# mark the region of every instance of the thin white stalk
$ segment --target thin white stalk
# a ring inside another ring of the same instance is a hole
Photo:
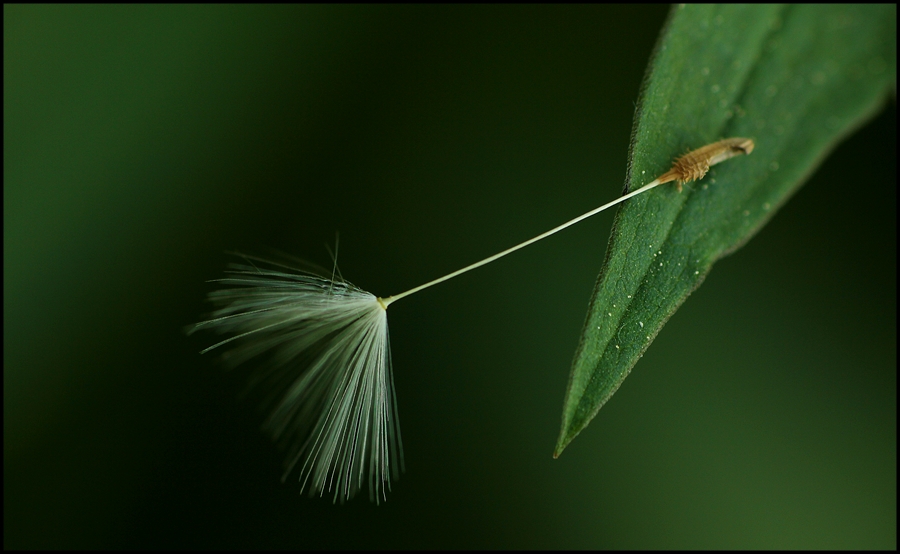
[[[492,262],[513,252],[537,242],[628,199],[651,189],[663,183],[659,178],[640,188],[564,223],[535,237],[482,260],[472,264],[446,275],[406,291],[386,298],[378,298],[380,304],[386,309],[392,303],[400,299],[435,285]]]

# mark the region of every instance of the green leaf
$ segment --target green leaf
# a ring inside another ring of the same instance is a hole
[[[703,180],[686,185],[680,194],[674,186],[664,185],[625,202],[617,213],[604,265],[595,288],[571,372],[555,456],[559,455],[615,392],[669,317],[704,279],[715,261],[740,247],[763,226],[808,177],[836,144],[877,112],[896,85],[896,5],[692,5],[673,8],[647,73],[636,116],[629,162],[628,190],[633,190],[667,171],[676,156],[726,137],[750,137],[757,143],[752,155],[734,158],[713,167]]]

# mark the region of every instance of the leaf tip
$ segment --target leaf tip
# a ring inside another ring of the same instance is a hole
[[[573,437],[565,433],[562,433],[559,438],[553,454],[553,459],[558,459],[567,446],[571,441]]]

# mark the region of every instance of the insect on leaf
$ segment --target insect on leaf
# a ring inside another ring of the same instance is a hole
[[[622,205],[616,216],[607,255],[592,296],[582,336],[573,363],[555,455],[559,455],[611,397],[670,316],[707,275],[715,261],[740,247],[773,216],[838,142],[876,113],[896,83],[896,5],[691,5],[674,7],[650,63],[636,114],[626,187],[632,191],[667,171],[676,157],[726,137],[749,137],[755,142],[754,154],[712,167],[703,179],[678,191],[676,187],[659,187]]]

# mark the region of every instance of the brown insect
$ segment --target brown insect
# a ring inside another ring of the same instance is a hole
[[[744,154],[749,154],[753,151],[755,144],[753,140],[748,138],[728,138],[702,147],[687,153],[676,160],[670,170],[655,180],[655,185],[676,181],[678,191],[681,192],[683,183],[694,181],[703,178],[711,166],[736,156]]]

